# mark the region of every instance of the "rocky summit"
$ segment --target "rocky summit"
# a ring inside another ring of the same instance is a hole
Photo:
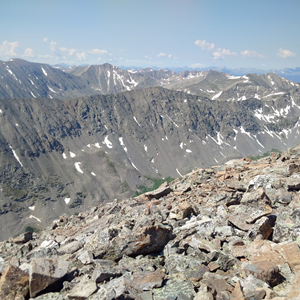
[[[42,232],[27,232],[0,243],[0,298],[4,300],[13,299],[61,300],[74,299],[130,299],[151,300],[177,299],[183,300],[196,299],[200,300],[263,299],[300,299],[300,237],[300,196],[300,146],[280,154],[275,153],[255,161],[247,158],[230,160],[223,165],[196,170],[171,182],[162,184],[158,189],[133,198],[101,204],[85,212],[70,216],[63,214]]]

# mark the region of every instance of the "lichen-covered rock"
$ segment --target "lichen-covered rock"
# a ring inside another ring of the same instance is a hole
[[[155,226],[150,226],[142,228],[139,232],[134,233],[126,238],[121,238],[117,237],[113,239],[104,254],[102,258],[117,260],[121,258],[124,254],[130,256],[145,255],[151,253],[158,253],[163,250],[164,247],[172,237],[172,230],[170,227],[162,225]]]
[[[156,300],[174,299],[187,300],[192,300],[196,294],[193,286],[191,282],[190,281],[172,280],[168,280],[166,284],[163,288],[157,289],[153,289],[153,299]]]
[[[17,267],[10,265],[6,268],[0,279],[0,299],[5,300],[25,299],[28,293],[29,289],[29,278],[28,274]]]

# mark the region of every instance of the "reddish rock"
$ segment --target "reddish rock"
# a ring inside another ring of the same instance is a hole
[[[214,262],[210,262],[208,265],[208,267],[211,273],[212,272],[213,272],[220,268],[220,265],[218,263]]]
[[[289,265],[291,269],[295,272],[296,271],[300,271],[300,253],[298,245],[294,242],[290,243],[284,244],[279,244],[274,247],[275,251],[279,252]]]
[[[194,212],[192,207],[191,204],[186,201],[184,201],[180,203],[173,209],[172,208],[171,214],[173,214],[173,218],[179,220],[181,220],[189,216]]]
[[[133,274],[132,279],[132,285],[136,290],[141,291],[145,291],[150,290],[154,288],[158,288],[162,286],[162,283],[165,277],[165,273],[163,272],[159,269],[158,269],[154,272],[137,272]]]
[[[244,295],[243,290],[241,286],[240,281],[237,281],[237,282],[233,291],[232,294],[235,298],[235,299],[239,299],[240,300],[244,298]]]
[[[10,265],[9,265],[4,272],[1,277],[0,282],[0,299],[2,300],[6,300],[25,299],[28,293],[29,289],[29,278],[28,274],[17,267]]]
[[[268,260],[265,260],[261,261],[256,261],[255,263],[249,264],[244,268],[244,270],[247,277],[251,274],[258,279],[259,279],[267,283],[272,287],[278,285],[280,282],[281,277],[280,275],[279,268],[275,265],[273,263],[266,261]]]
[[[149,226],[142,229],[140,234],[136,235],[137,239],[129,244],[127,249],[123,253],[129,256],[134,255],[144,254],[143,255],[153,252],[160,252],[172,237],[172,230],[168,227],[159,225],[157,226]]]
[[[223,279],[203,279],[203,283],[207,285],[213,292],[214,293],[219,293],[227,290],[227,285],[225,280]]]
[[[247,248],[243,241],[241,240],[239,240],[237,241],[231,245],[230,249],[231,253],[233,256],[238,258],[245,257],[247,253]]]

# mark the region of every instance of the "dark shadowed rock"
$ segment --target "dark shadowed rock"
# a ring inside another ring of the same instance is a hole
[[[295,174],[293,175],[286,180],[286,185],[288,190],[291,191],[296,191],[300,190],[300,176],[297,174]]]
[[[145,193],[144,195],[150,199],[154,198],[158,199],[164,196],[169,194],[172,190],[169,186],[165,186],[167,187],[162,187],[150,192]]]
[[[20,235],[12,241],[14,241],[16,243],[22,244],[27,242],[32,239],[32,232],[26,232]]]
[[[96,283],[100,283],[104,281],[108,280],[111,278],[113,278],[121,276],[122,274],[119,268],[115,267],[107,266],[103,267],[97,266],[94,270],[92,275],[91,277]]]
[[[276,286],[280,283],[281,277],[278,267],[270,262],[269,262],[265,260],[263,261],[256,261],[256,262],[252,264],[248,264],[244,269],[246,276],[250,275],[251,274],[258,279],[259,279],[267,283],[272,287]]]
[[[30,296],[35,297],[38,293],[42,291],[50,285],[61,279],[62,277],[66,275],[69,266],[69,262],[61,259],[50,259],[34,258],[31,262],[30,267],[29,278]]]

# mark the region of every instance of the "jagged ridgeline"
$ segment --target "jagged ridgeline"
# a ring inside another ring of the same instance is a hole
[[[66,72],[46,65],[29,63],[21,60],[13,60],[0,65],[0,120],[1,127],[0,140],[0,223],[1,227],[0,238],[4,239],[30,228],[37,231],[64,213],[73,214],[103,202],[132,196],[148,190],[165,179],[171,180],[198,168],[221,164],[231,159],[250,155],[258,157],[275,151],[280,152],[299,143],[298,123],[300,110],[299,85],[275,74],[235,76],[213,71],[203,72],[184,72],[177,74],[171,71],[146,69],[139,71],[131,70],[125,71],[110,65],[79,67]],[[147,82],[164,87],[145,87]],[[74,98],[83,95],[89,96]],[[104,95],[91,95],[97,93]]]

